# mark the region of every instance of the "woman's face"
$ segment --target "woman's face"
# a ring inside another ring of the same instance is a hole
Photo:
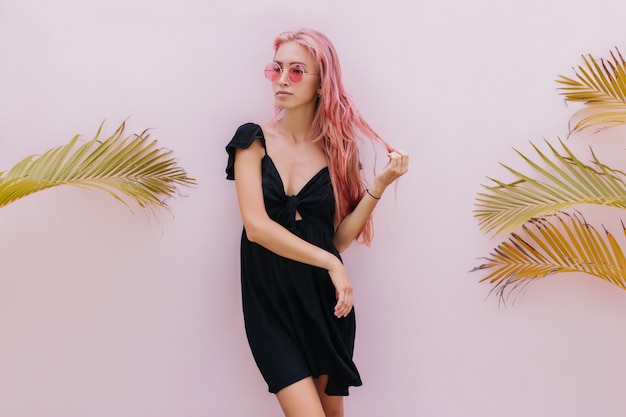
[[[294,42],[287,42],[280,45],[275,54],[274,61],[276,65],[275,67],[274,76],[278,76],[276,80],[272,81],[272,87],[275,98],[275,102],[277,106],[285,110],[295,109],[304,106],[310,106],[313,111],[318,95],[319,84],[320,85],[317,65],[314,59],[306,48]]]

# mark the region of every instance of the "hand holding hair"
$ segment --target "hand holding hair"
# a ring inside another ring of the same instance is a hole
[[[406,151],[398,149],[393,149],[388,154],[389,161],[380,173],[375,177],[371,187],[367,191],[373,198],[378,199],[381,197],[386,187],[392,183],[407,172],[409,167],[409,155]]]

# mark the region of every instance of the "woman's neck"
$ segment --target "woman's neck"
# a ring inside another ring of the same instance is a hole
[[[276,121],[276,126],[287,135],[297,141],[305,140],[309,138],[309,133],[314,117],[314,111],[299,111],[294,109],[294,110],[283,111],[283,117]]]

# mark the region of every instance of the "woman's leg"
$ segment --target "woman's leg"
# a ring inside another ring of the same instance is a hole
[[[310,376],[280,390],[276,395],[282,409],[286,417],[325,417],[325,414],[316,385]]]
[[[320,377],[314,380],[317,389],[318,395],[320,400],[326,417],[344,417],[343,400],[343,396],[330,396],[325,393],[325,389],[327,385],[328,379],[328,375],[321,375]]]

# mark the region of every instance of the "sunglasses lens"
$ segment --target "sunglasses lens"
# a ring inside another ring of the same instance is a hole
[[[292,65],[289,69],[289,78],[291,82],[296,83],[302,81],[304,73],[304,72],[303,68],[299,65]]]
[[[279,65],[275,63],[271,63],[266,66],[264,71],[265,75],[266,78],[271,81],[275,81],[279,78],[281,73],[281,69]]]
[[[277,62],[272,62],[265,67],[264,72],[267,79],[273,82],[278,80],[281,76],[282,70],[281,66]],[[304,77],[305,72],[302,66],[298,64],[294,64],[289,67],[288,72],[288,76],[289,80],[293,83],[297,83],[301,81]]]

